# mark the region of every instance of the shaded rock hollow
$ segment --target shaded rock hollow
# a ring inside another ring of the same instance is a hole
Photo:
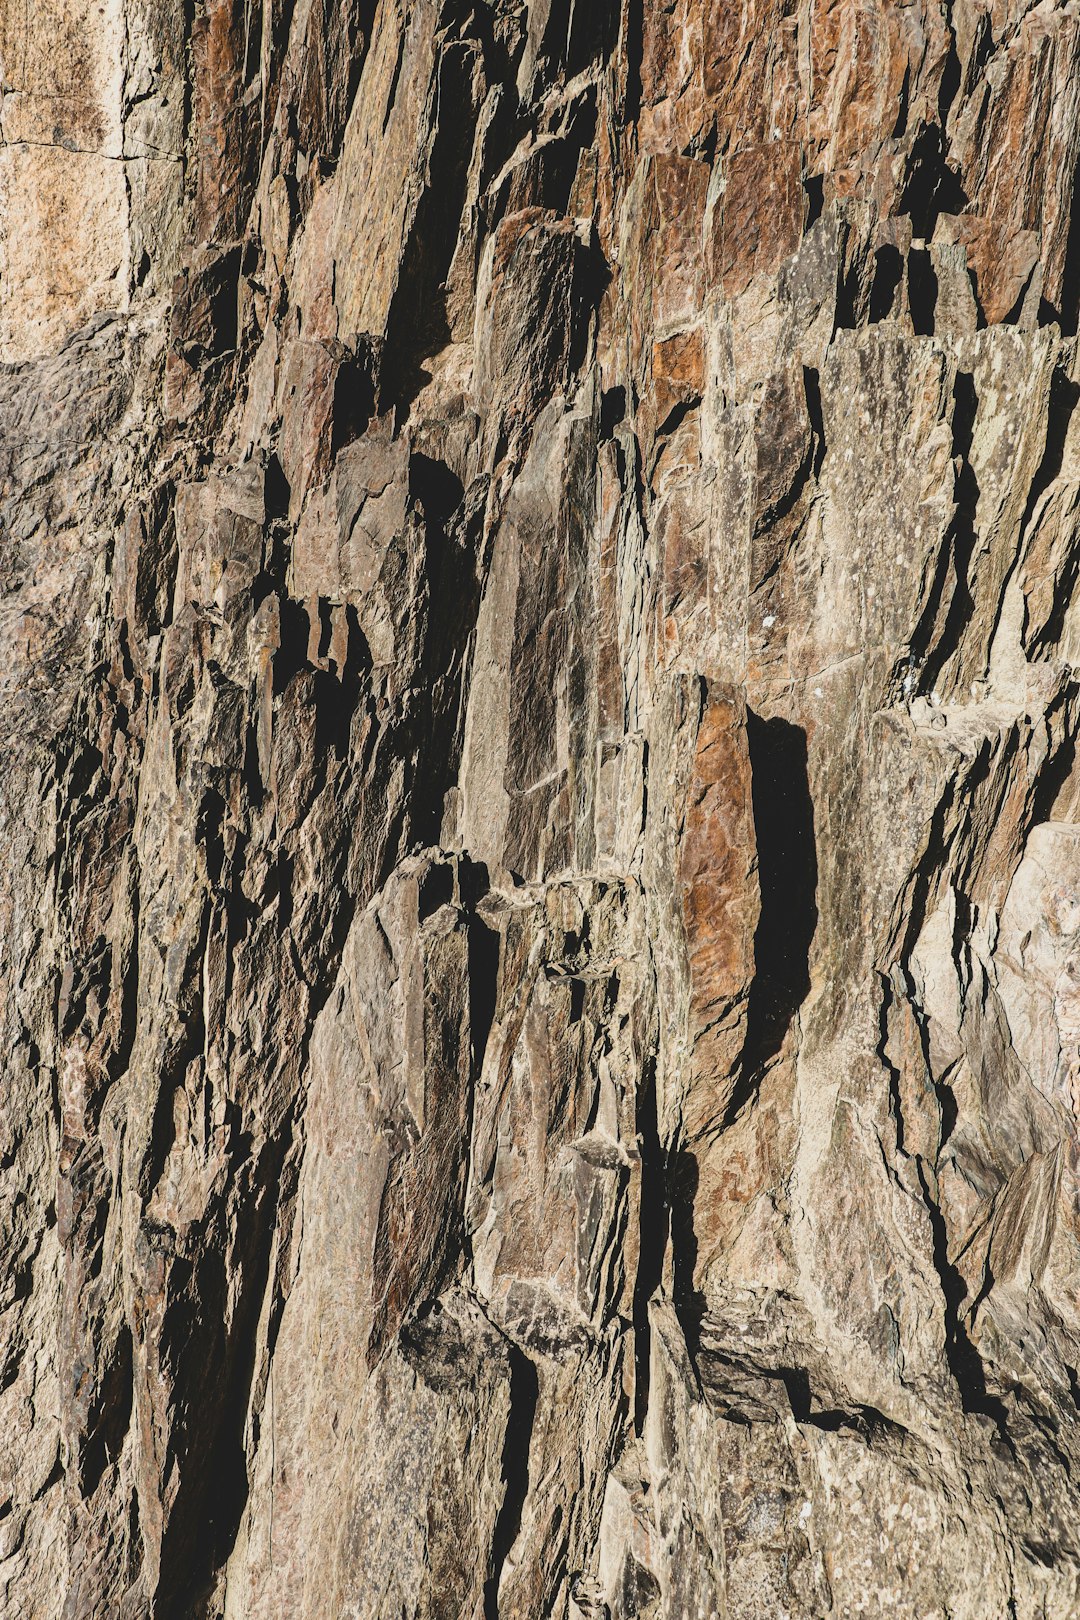
[[[1080,9],[1070,0],[590,0],[0,0],[0,684],[4,1089],[0,1120],[0,1614],[7,1620],[540,1620],[1067,1617],[1080,1614],[1080,1159],[1080,608],[1080,199]]]

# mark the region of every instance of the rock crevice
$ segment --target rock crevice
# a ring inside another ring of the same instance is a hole
[[[0,736],[3,740],[0,994],[7,1065],[0,1123],[0,1620],[384,1620],[607,1620],[1063,1617],[1079,1613],[1080,1122],[1080,355],[1080,12],[1048,0],[757,0],[742,6],[632,0],[174,0],[0,0]]]

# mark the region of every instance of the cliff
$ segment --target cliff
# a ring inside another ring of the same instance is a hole
[[[1080,682],[1080,6],[1038,0],[0,0],[0,819],[0,1005],[5,1069],[0,1124],[0,1612],[4,1620],[617,1620],[1061,1620],[1080,1614]]]

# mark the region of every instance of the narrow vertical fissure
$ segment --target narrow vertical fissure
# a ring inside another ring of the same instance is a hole
[[[530,1358],[514,1344],[508,1346],[510,1370],[509,1389],[509,1410],[502,1454],[503,1499],[495,1525],[489,1561],[489,1574],[484,1586],[484,1620],[500,1620],[499,1590],[502,1574],[521,1527],[523,1513],[529,1490],[529,1455],[539,1393],[537,1370]]]
[[[813,805],[809,788],[805,730],[779,717],[767,720],[749,710],[747,728],[761,910],[754,940],[754,974],[749,993],[745,1039],[728,1119],[732,1119],[755,1093],[763,1072],[780,1051],[792,1023],[810,987],[809,955],[817,924],[817,861]]]

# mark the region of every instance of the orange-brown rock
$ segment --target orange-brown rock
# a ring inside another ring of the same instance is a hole
[[[0,1006],[6,1067],[0,1121],[0,1620],[849,1620],[1062,1620],[1080,1613],[1080,763],[1080,14],[1058,0],[475,0],[0,0],[0,830]]]

